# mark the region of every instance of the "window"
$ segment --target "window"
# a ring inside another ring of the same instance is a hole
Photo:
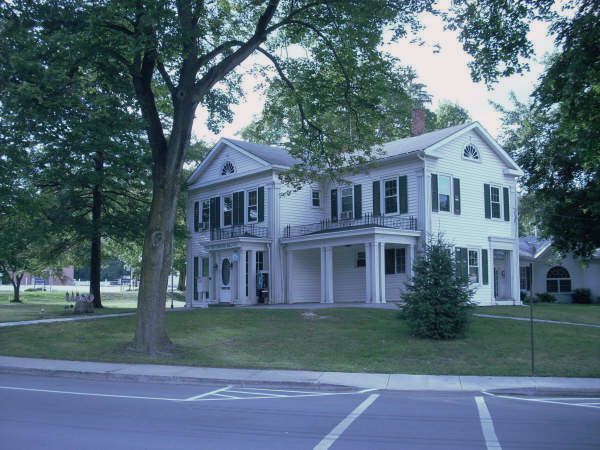
[[[479,269],[478,250],[468,250],[468,275],[470,283],[479,283]]]
[[[208,229],[209,225],[210,213],[210,201],[205,199],[202,203],[201,222],[201,229]]]
[[[490,190],[491,218],[501,218],[501,208],[500,191],[500,187],[491,186]]]
[[[224,165],[222,169],[221,174],[223,176],[227,175],[232,174],[235,172],[235,169],[231,161],[227,161]]]
[[[438,189],[439,207],[439,211],[450,212],[451,185],[451,179],[449,176],[439,175],[438,178]]]
[[[315,207],[320,207],[320,191],[316,190],[313,190],[312,193],[312,206]]]
[[[341,189],[341,219],[352,219],[353,215],[353,187],[345,187]]]
[[[394,274],[406,273],[406,248],[391,248],[385,250],[385,274],[389,275]]]
[[[398,190],[397,179],[389,180],[384,182],[384,210],[385,214],[396,213],[398,212]]]
[[[257,190],[252,190],[247,192],[248,201],[247,210],[247,222],[250,223],[258,221],[258,194]]]
[[[264,270],[264,252],[262,251],[257,251],[256,254],[256,272]]]
[[[232,214],[233,204],[232,195],[228,195],[223,197],[223,226],[231,226],[232,224]]]
[[[231,277],[231,262],[227,258],[223,260],[221,270],[221,277],[222,285],[227,287],[230,283]]]
[[[357,267],[366,267],[366,255],[364,251],[359,251],[358,253],[357,251],[356,266]]]
[[[209,259],[205,257],[203,257],[202,260],[202,277],[207,278],[209,275]]]
[[[559,266],[555,266],[548,271],[547,276],[547,292],[559,293],[566,292],[571,292],[571,281],[569,272],[564,268]]]
[[[476,147],[472,144],[467,144],[464,149],[463,152],[463,156],[464,158],[473,160],[477,161],[481,158],[480,157],[479,153]]]
[[[521,266],[520,269],[520,289],[524,291],[529,291],[531,288],[531,271],[529,266]]]
[[[194,257],[193,260],[193,300],[198,300],[199,296],[198,287],[199,267],[198,268],[199,264],[198,257]]]

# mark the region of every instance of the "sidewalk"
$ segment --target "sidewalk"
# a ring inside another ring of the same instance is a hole
[[[579,392],[600,391],[600,378],[517,377],[455,376],[330,372],[283,370],[233,369],[162,365],[114,363],[56,360],[0,356],[0,373],[12,373],[75,377],[87,377],[99,379],[114,379],[171,383],[233,383],[243,385],[278,386],[285,385],[308,386],[312,388],[339,386],[348,387],[403,391],[483,391],[499,389],[521,389],[578,391]]]
[[[566,325],[570,325],[584,327],[600,328],[600,325],[580,323],[561,321],[545,319],[532,319],[524,317],[503,316],[499,315],[481,314],[475,313],[474,316],[482,318],[505,319],[513,320],[518,321],[524,321],[528,322],[531,320],[535,323],[545,323]]]

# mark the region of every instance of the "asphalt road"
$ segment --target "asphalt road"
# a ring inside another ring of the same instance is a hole
[[[564,398],[503,398],[480,393],[449,393],[370,391],[314,391],[295,388],[267,389],[220,385],[181,385],[0,374],[0,449],[128,449],[314,449],[550,449],[600,449],[600,399]]]

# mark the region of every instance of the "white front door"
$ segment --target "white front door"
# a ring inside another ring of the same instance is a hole
[[[509,252],[505,250],[494,250],[494,295],[496,300],[502,300],[511,299],[510,275]]]
[[[220,301],[225,302],[231,302],[232,297],[231,292],[232,270],[232,264],[230,258],[225,258],[221,260],[220,273],[220,279],[221,283],[220,294]]]

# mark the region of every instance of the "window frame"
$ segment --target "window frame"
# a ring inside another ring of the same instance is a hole
[[[383,179],[383,195],[381,196],[383,204],[381,210],[383,211],[383,215],[399,215],[399,180],[395,177],[393,178]],[[386,184],[389,182],[393,182],[395,186],[395,194],[389,196],[387,195]],[[387,209],[387,199],[395,197],[395,210],[388,212]]]
[[[498,220],[503,221],[503,186],[496,184],[490,183],[490,220]],[[493,188],[498,190],[498,202],[494,202],[492,199],[493,197],[492,192]],[[499,216],[497,217],[494,216],[494,211],[493,207],[494,203],[498,203],[498,208]]]
[[[222,228],[229,227],[233,226],[233,193],[230,193],[222,195],[221,200],[221,218]],[[225,223],[225,216],[226,212],[225,207],[225,198],[229,198],[231,202],[231,209],[227,212],[229,212],[230,223],[228,224]]]
[[[210,198],[200,200],[200,211],[199,224],[200,230],[206,230],[209,228],[210,216]],[[207,212],[206,221],[204,219],[204,213]],[[205,207],[206,205],[206,209],[205,211]]]
[[[345,220],[350,220],[354,219],[354,185],[348,185],[344,186],[338,186],[339,191],[338,212],[338,221]],[[344,212],[344,198],[351,198],[350,204],[349,217],[343,217],[342,215]],[[343,196],[344,190],[350,190],[350,195]]]
[[[406,274],[406,262],[407,256],[406,247],[393,247],[385,249],[385,254],[384,269],[385,275],[395,275]],[[393,254],[393,271],[391,272],[388,271],[388,265],[387,254]],[[398,256],[400,252],[403,253],[403,258],[399,258]],[[390,252],[393,251],[393,253]]]
[[[481,152],[477,145],[476,145],[471,142],[469,142],[463,146],[461,154],[463,160],[471,161],[472,162],[481,163]],[[470,146],[474,147],[478,155],[478,158],[476,159],[465,156],[465,151],[468,146]]]
[[[321,191],[317,189],[312,189],[311,192],[311,204],[313,208],[321,208]],[[317,200],[318,205],[315,205],[315,199]],[[315,196],[315,194],[317,194],[316,199]]]
[[[565,267],[561,266],[553,266],[547,271],[546,276],[546,292],[551,293],[564,294],[573,292],[572,278],[570,272]],[[554,277],[549,277],[550,272],[556,268],[560,268],[564,270],[568,275],[568,277],[560,277],[562,278]],[[570,290],[562,290],[562,282],[565,282],[568,281]],[[549,290],[549,282],[556,283],[556,290]]]
[[[438,198],[438,213],[453,214],[453,178],[450,174],[437,173]],[[442,204],[441,200],[441,196],[447,194],[442,194],[441,189],[441,182],[440,182],[442,178],[448,178],[448,210],[443,210],[441,206]]]
[[[264,271],[264,251],[256,251],[256,261],[255,268],[257,274],[260,271]]]
[[[479,248],[467,248],[467,275],[469,284],[479,285],[481,282],[481,252]],[[472,281],[471,276],[471,268],[477,268],[477,277],[475,281]],[[471,252],[474,252],[476,256],[475,265],[471,264]]]
[[[366,267],[366,251],[364,250],[360,250],[356,252],[356,262],[355,267],[357,268]]]
[[[529,266],[521,266],[519,267],[520,289],[522,291],[527,291],[531,290],[526,286],[531,286],[531,282],[530,275],[531,273],[529,269]]]
[[[244,224],[258,223],[258,187],[250,189],[245,191],[245,197],[244,201],[245,203],[245,207]],[[256,196],[256,202],[254,205],[250,205],[250,192],[254,192]],[[256,220],[250,220],[250,214],[251,208],[254,208],[256,212]]]

